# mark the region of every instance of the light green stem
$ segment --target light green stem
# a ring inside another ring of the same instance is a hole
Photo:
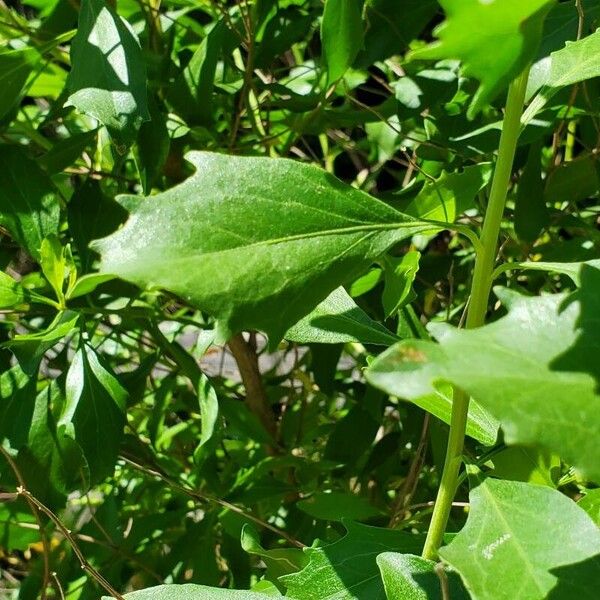
[[[497,249],[498,240],[520,127],[520,121],[524,104],[529,68],[526,68],[521,75],[512,82],[509,89],[496,166],[480,239],[481,245],[477,252],[471,288],[466,324],[466,328],[475,328],[484,324],[492,282],[492,275]],[[470,396],[461,390],[455,389],[453,400],[452,412],[446,456],[435,505],[423,552],[423,558],[435,560],[441,545],[456,490],[459,471],[461,465]]]

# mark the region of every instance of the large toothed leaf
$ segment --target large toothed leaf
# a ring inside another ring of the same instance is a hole
[[[376,561],[377,556],[383,552],[419,553],[422,545],[422,537],[395,530],[367,526],[354,523],[345,523],[348,533],[341,539],[329,545],[319,548],[308,548],[304,551],[309,555],[309,561],[302,571],[280,578],[287,587],[287,597],[298,600],[386,600],[386,594]]]
[[[595,598],[600,587],[600,532],[590,517],[570,499],[561,493],[546,487],[519,482],[488,479],[471,491],[469,516],[466,525],[447,547],[440,551],[440,556],[459,572],[473,600],[543,600],[547,598],[554,600],[589,599]]]
[[[562,294],[529,298],[505,291],[499,295],[509,305],[510,313],[492,324],[473,330],[459,330],[447,325],[437,324],[429,329],[440,343],[421,341],[403,341],[382,354],[367,371],[368,381],[388,392],[409,399],[417,400],[430,394],[440,385],[450,383],[462,388],[502,423],[506,442],[532,446],[538,445],[556,453],[579,468],[590,477],[600,480],[600,455],[597,442],[600,431],[600,396],[597,392],[600,370],[597,359],[600,348],[599,314],[600,310],[600,270],[584,263],[580,273],[581,288],[570,296]]]
[[[93,245],[102,255],[101,271],[114,274],[143,286],[158,286],[171,291],[218,318],[221,340],[242,329],[257,329],[267,332],[272,344],[277,343],[289,328],[327,297],[330,292],[368,267],[373,260],[395,242],[431,227],[401,213],[366,194],[342,183],[319,168],[284,159],[246,158],[194,151],[187,156],[196,168],[195,174],[182,184],[139,203],[122,229]]]
[[[72,43],[71,52],[72,67],[67,84],[70,94],[67,104],[95,118],[106,126],[120,143],[131,142],[142,122],[149,118],[147,99],[145,64],[139,42],[128,24],[103,0],[82,0],[77,33]]]
[[[454,58],[462,61],[464,75],[480,80],[480,84],[469,109],[469,115],[473,116],[487,103],[491,102],[526,65],[534,58],[541,36],[543,20],[554,0],[439,0],[448,19],[438,27],[435,34],[440,39],[427,47],[411,53],[413,58],[424,59],[439,59]]]

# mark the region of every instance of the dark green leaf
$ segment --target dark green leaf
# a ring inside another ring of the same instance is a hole
[[[359,342],[365,344],[375,344],[388,346],[398,341],[397,337],[378,322],[373,320],[361,309],[355,303],[342,286],[335,290],[308,315],[302,319],[286,333],[285,338],[299,343],[324,343],[331,344],[351,342]]]
[[[297,600],[334,600],[385,600],[386,597],[375,558],[383,552],[419,553],[422,543],[421,537],[398,531],[372,527],[346,522],[347,533],[343,538],[332,544],[319,548],[309,548],[305,550],[309,558],[307,566],[300,572],[280,578],[287,586],[287,596]]]
[[[66,389],[66,401],[59,423],[71,434],[82,449],[88,463],[92,482],[97,482],[112,474],[123,434],[127,393],[114,376],[101,365],[96,354],[90,346],[84,344],[76,353],[67,374]]]
[[[222,50],[223,41],[226,28],[224,22],[219,20],[202,41],[181,74],[169,89],[168,100],[189,125],[209,125],[212,121],[212,99],[216,66]]]
[[[13,108],[17,106],[22,98],[22,93],[29,77],[40,62],[42,57],[38,50],[32,47],[25,47],[21,49],[0,52],[0,120],[2,120]]]
[[[17,242],[21,245],[38,261],[42,242],[46,236],[58,233],[59,219],[59,205],[57,193],[50,179],[35,162],[29,159],[22,150],[11,146],[0,146],[0,164],[2,164],[3,175],[0,181],[0,224],[6,228]]]
[[[71,51],[72,68],[67,83],[70,94],[67,103],[80,111],[93,117],[107,127],[118,143],[126,144],[132,142],[142,122],[149,118],[146,85],[146,69],[139,42],[129,25],[103,0],[82,0],[77,33],[72,42]]]
[[[97,133],[96,129],[91,131],[76,134],[58,142],[45,154],[38,159],[38,162],[46,172],[52,175],[60,172],[74,163],[96,138]]]
[[[534,242],[549,221],[549,214],[544,196],[541,161],[541,145],[535,144],[530,149],[527,162],[519,180],[515,202],[514,225],[517,236],[525,242]]]

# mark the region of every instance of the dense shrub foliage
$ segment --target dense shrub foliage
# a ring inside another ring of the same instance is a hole
[[[594,0],[19,0],[0,3],[0,595],[8,599],[248,600],[275,597],[303,600],[568,600],[597,598],[600,587],[600,173],[600,1]]]

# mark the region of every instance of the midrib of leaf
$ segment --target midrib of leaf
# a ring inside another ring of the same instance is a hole
[[[243,245],[234,246],[223,250],[209,250],[197,249],[192,251],[188,251],[184,257],[175,257],[171,259],[170,264],[177,263],[181,263],[185,264],[188,260],[192,260],[201,257],[216,257],[232,252],[287,243],[320,237],[324,237],[357,233],[373,233],[379,231],[389,231],[401,228],[415,228],[421,225],[418,221],[412,222],[404,222],[366,225],[316,231],[269,239],[261,240]],[[351,246],[344,251],[346,252],[354,246]]]

